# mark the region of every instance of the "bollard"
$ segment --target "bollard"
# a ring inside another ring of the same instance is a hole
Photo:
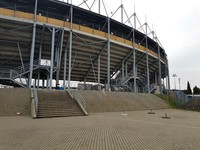
[[[168,117],[166,112],[164,117],[163,115],[161,118],[166,119],[170,119],[172,117]]]
[[[156,113],[152,111],[152,109],[149,110],[151,111],[147,113],[150,114],[154,114]]]

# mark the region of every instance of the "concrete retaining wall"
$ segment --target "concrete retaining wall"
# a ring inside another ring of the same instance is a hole
[[[85,109],[89,112],[103,112],[128,111],[143,110],[147,110],[154,109],[152,110],[159,109],[163,109],[171,107],[163,100],[156,96],[152,94],[131,93],[129,92],[121,92],[93,91],[79,91],[79,92],[86,101],[87,108]]]
[[[0,89],[0,116],[12,116],[17,115],[18,112],[22,114],[20,115],[30,116],[31,112],[31,104],[30,106],[31,100],[31,94],[30,90],[19,88],[15,88],[11,89]]]
[[[79,92],[86,101],[87,109],[86,107],[87,112],[105,112],[126,111],[144,110],[155,109],[160,109],[169,108],[170,106],[163,100],[152,94],[131,93],[129,92],[112,92],[104,91],[106,92],[100,91],[87,91],[83,90],[85,91],[79,91]],[[21,115],[30,116],[31,114],[31,91],[26,89],[19,88],[16,88],[12,89],[0,89],[0,116],[12,116],[16,115],[19,111]]]

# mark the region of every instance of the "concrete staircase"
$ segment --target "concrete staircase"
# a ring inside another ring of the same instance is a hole
[[[70,95],[65,91],[52,91],[42,90],[38,90],[38,109],[37,118],[44,118],[55,117],[59,117],[78,116],[83,116],[84,114],[83,112],[76,101],[70,97]]]

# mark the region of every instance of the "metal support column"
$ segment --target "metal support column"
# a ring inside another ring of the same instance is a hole
[[[128,75],[128,65],[126,60],[125,67],[125,77],[129,76]]]
[[[66,88],[66,79],[67,69],[66,71],[67,67],[67,63],[68,51],[69,47],[70,37],[68,37],[67,43],[65,48],[64,55],[64,69],[63,74],[64,72],[63,77],[63,85],[65,91]],[[70,36],[70,35],[69,34],[69,36]]]
[[[49,72],[47,75],[46,86],[46,87],[48,90],[50,86],[49,85]]]
[[[123,23],[123,7],[122,0],[121,1],[121,23]]]
[[[63,78],[63,86],[65,91],[66,87],[66,79],[67,69],[66,71],[67,65],[67,58],[68,54],[67,56],[68,52],[69,44],[70,38],[68,38],[66,46],[64,52],[64,65]]]
[[[41,42],[40,40],[39,54],[39,64],[37,65],[41,65],[42,53],[42,46],[44,34],[45,28],[45,26],[43,26],[42,33]],[[39,88],[40,78],[40,70],[39,68],[38,77],[38,84],[37,88]],[[43,83],[43,87],[44,89],[44,85]]]
[[[101,7],[101,0],[99,0],[99,8],[98,12],[100,15],[101,9],[100,11]]]
[[[42,50],[43,37],[44,37],[45,26],[43,26],[41,39],[40,43],[39,54],[39,66],[41,64]]]
[[[68,91],[70,89],[71,75],[71,62],[72,48],[72,25],[73,21],[72,23],[73,15],[73,8],[71,5],[71,15],[70,22],[71,20],[70,29],[70,35],[69,39],[70,37],[69,46],[69,60],[68,75]]]
[[[148,47],[148,42],[147,29],[147,21],[145,25],[146,25],[146,60],[147,74],[147,92],[150,93],[150,85],[149,72],[149,60]]]
[[[64,32],[64,28],[62,31],[60,46],[59,50],[60,50],[58,53],[57,62],[57,66],[56,79],[56,87],[58,87],[59,83],[60,70],[61,66],[61,61],[62,55],[61,57],[62,53],[63,49],[62,51],[63,45]]]
[[[135,41],[135,36],[136,22],[136,15],[134,12],[134,22],[133,37],[133,69],[134,83],[134,91],[136,94],[137,90],[137,86],[136,83],[137,85],[136,80],[137,75],[136,68],[136,56]]]
[[[161,64],[160,51],[160,47],[158,43],[158,65],[159,69],[158,72],[159,70],[158,77],[159,91],[161,93],[162,93],[162,89],[161,76]]]
[[[107,43],[108,41],[107,48],[107,89],[105,90],[109,90],[110,88],[110,18],[108,18],[108,36]]]
[[[122,62],[122,81],[124,78],[124,59]]]
[[[32,40],[31,52],[30,57],[30,64],[29,71],[30,69],[29,78],[28,87],[30,90],[32,82],[33,68],[34,53],[35,51],[35,43],[36,29],[36,20],[37,10],[37,6],[38,0],[35,0],[35,4],[34,17],[33,31]]]
[[[40,70],[38,73],[38,77],[37,82],[38,80],[37,84],[37,88],[39,88],[40,80]]]
[[[21,50],[18,42],[17,44],[19,53],[22,66],[23,72],[25,72],[25,70],[22,56]]]
[[[99,55],[98,58],[98,85],[100,85],[100,66],[101,68],[100,63],[101,59],[101,55]]]
[[[165,69],[166,83],[166,90],[167,88],[169,92],[170,90],[170,81],[169,76],[170,78],[169,73],[168,62],[166,54],[165,54],[164,58],[165,56],[164,60],[165,58]],[[176,74],[172,75],[175,76],[176,76]],[[174,81],[175,81],[175,80],[174,79]],[[176,84],[175,83],[175,85],[176,85]],[[176,88],[175,87],[175,89],[176,89]]]
[[[45,81],[46,80],[42,79],[42,89],[44,89]]]
[[[168,79],[167,77],[168,83],[168,92],[170,92],[170,79],[169,70],[168,59],[166,58],[167,71]]]
[[[52,31],[52,39],[51,43],[52,41],[51,46],[51,56],[50,71],[50,85],[49,89],[52,90],[52,84],[53,76],[54,62],[54,51],[55,37],[55,28],[53,28]]]
[[[64,55],[64,69],[63,82],[63,87],[65,91],[66,88],[66,73],[67,59],[67,47],[66,47]]]
[[[155,81],[156,87],[158,84],[158,79],[157,72],[155,72]]]
[[[42,53],[42,45],[40,45],[39,52],[39,65],[41,65],[41,61]]]
[[[134,91],[136,94],[137,88],[137,84],[136,86],[137,82],[136,81],[137,73],[136,68],[137,70],[136,65],[136,55],[135,57],[136,53],[135,55],[136,52],[135,47],[134,45],[133,52],[133,69],[134,83]]]
[[[34,87],[36,87],[36,84],[37,82],[35,77],[34,82]]]

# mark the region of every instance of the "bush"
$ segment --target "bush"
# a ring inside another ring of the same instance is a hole
[[[156,94],[156,96],[157,96],[169,103],[169,105],[173,108],[181,108],[181,104],[182,105],[179,100],[177,100],[175,96],[172,94]]]

